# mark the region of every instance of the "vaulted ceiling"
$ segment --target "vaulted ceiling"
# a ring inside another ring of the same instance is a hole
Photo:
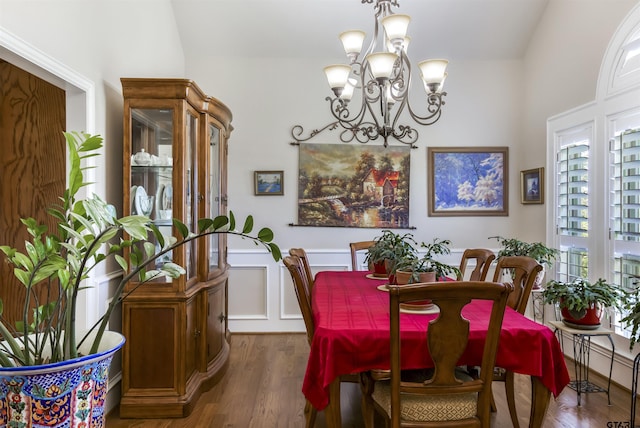
[[[230,57],[305,58],[326,58],[327,63],[343,62],[344,54],[337,36],[342,30],[361,29],[370,37],[373,31],[373,18],[374,8],[372,4],[362,4],[361,0],[172,0],[178,28],[186,56],[203,55]],[[451,59],[494,60],[521,58],[549,0],[399,0],[400,6],[393,11],[411,15],[409,56],[415,60],[440,57]]]

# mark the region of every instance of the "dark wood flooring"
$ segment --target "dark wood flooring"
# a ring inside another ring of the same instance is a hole
[[[202,427],[221,428],[247,428],[304,427],[303,407],[305,402],[301,389],[309,348],[304,334],[233,334],[232,339],[229,370],[218,384],[201,396],[193,412],[189,417],[181,419],[120,419],[116,410],[107,417],[107,428],[137,427],[142,428],[198,428]],[[575,391],[567,387],[557,399],[551,401],[545,421],[545,428],[627,427],[628,425],[615,425],[629,420],[630,393],[616,386],[612,386],[611,396],[612,406],[607,405],[606,393],[583,394],[581,407],[577,406]],[[360,414],[360,392],[357,384],[342,384],[342,418],[344,427],[358,428],[363,426]],[[528,377],[516,375],[516,388],[519,420],[522,427],[528,426],[529,382]],[[492,416],[492,426],[499,428],[512,427],[505,399],[503,385],[496,382],[494,390],[498,411]],[[324,415],[320,412],[316,424],[317,428],[325,427]],[[605,386],[606,381],[592,374],[592,381]],[[574,370],[572,363],[568,365],[570,373]]]

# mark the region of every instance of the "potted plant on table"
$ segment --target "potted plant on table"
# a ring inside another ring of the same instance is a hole
[[[420,247],[426,249],[422,256],[413,255],[404,258],[397,263],[395,267],[395,273],[397,284],[403,284],[423,282],[433,282],[441,279],[449,275],[450,273],[459,274],[459,268],[446,264],[436,260],[436,256],[450,254],[450,250],[451,240],[434,238],[433,242],[428,244],[421,242]]]
[[[584,278],[579,277],[570,282],[553,280],[548,282],[542,293],[545,304],[558,304],[561,310],[563,323],[571,327],[582,329],[594,329],[599,326],[604,307],[611,307],[621,309],[626,299],[625,295],[619,287],[608,283],[602,277],[593,283]]]
[[[265,228],[253,235],[253,216],[248,216],[241,231],[236,230],[234,215],[198,220],[197,232],[190,232],[186,225],[174,219],[173,225],[179,237],[165,237],[148,217],[138,215],[116,218],[114,208],[95,195],[82,200],[78,198],[78,191],[85,186],[83,160],[97,155],[103,143],[102,137],[76,133],[65,133],[70,165],[66,189],[59,205],[47,210],[57,221],[57,230],[49,231],[32,218],[21,219],[31,237],[25,244],[24,252],[6,245],[0,247],[8,262],[14,266],[14,275],[26,290],[22,320],[11,326],[0,319],[0,375],[3,379],[0,388],[4,418],[16,426],[83,427],[104,425],[102,408],[107,389],[109,363],[115,352],[122,346],[124,339],[119,333],[107,331],[108,322],[117,305],[126,297],[123,293],[126,284],[135,277],[140,286],[159,277],[176,278],[185,273],[184,269],[171,261],[160,263],[161,258],[182,245],[204,236],[221,233],[242,236],[264,246],[277,261],[282,257],[279,247],[274,243],[272,230]],[[115,259],[125,272],[104,314],[88,332],[76,332],[75,324],[79,294],[90,271],[110,258]],[[130,260],[125,260],[120,254],[125,246],[131,249]],[[148,241],[149,234],[153,236],[159,247]]]
[[[368,249],[365,258],[365,262],[367,262],[373,271],[375,276],[387,277],[395,270],[395,266],[399,261],[416,255],[416,247],[417,243],[411,233],[399,234],[389,230],[383,230],[381,235],[373,239],[374,245]]]
[[[497,254],[497,259],[504,256],[529,256],[535,260],[544,267],[539,273],[534,284],[534,288],[540,288],[547,268],[551,268],[553,264],[560,254],[558,250],[547,246],[540,242],[529,243],[515,238],[507,238],[500,236],[493,236],[488,239],[496,239],[502,247]]]

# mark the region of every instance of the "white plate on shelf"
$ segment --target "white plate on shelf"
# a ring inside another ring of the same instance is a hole
[[[135,201],[136,191],[138,186],[135,186],[135,185],[131,187],[130,196],[130,205],[131,215],[133,215],[137,214],[135,207]]]
[[[136,213],[139,215],[144,215],[143,205],[148,203],[148,196],[146,191],[143,186],[138,186],[135,193],[135,199],[134,204],[135,202]]]
[[[161,206],[163,210],[167,210],[172,209],[172,204],[173,192],[172,185],[168,184],[164,186],[164,188],[161,199],[162,199],[161,204]]]
[[[163,194],[165,190],[165,186],[164,184],[160,184],[156,193],[155,203],[156,215],[157,218],[160,219],[160,211],[163,210],[162,204],[162,200]]]

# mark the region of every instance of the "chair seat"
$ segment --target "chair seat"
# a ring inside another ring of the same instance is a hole
[[[438,395],[429,397],[414,395],[409,395],[402,397],[401,414],[401,419],[409,421],[441,421],[462,420],[476,417],[477,411],[477,393]],[[373,400],[390,415],[391,411],[390,381],[380,381],[376,383],[374,391],[372,395]]]
[[[443,421],[462,420],[476,417],[477,411],[477,393],[466,393],[462,394],[435,395],[431,396],[407,394],[403,394],[402,398],[401,413],[401,419],[407,421]],[[373,400],[390,416],[391,408],[390,380],[376,381],[372,396]],[[457,378],[464,381],[474,380],[461,370],[457,368],[456,373]],[[405,374],[403,371],[403,379]]]

